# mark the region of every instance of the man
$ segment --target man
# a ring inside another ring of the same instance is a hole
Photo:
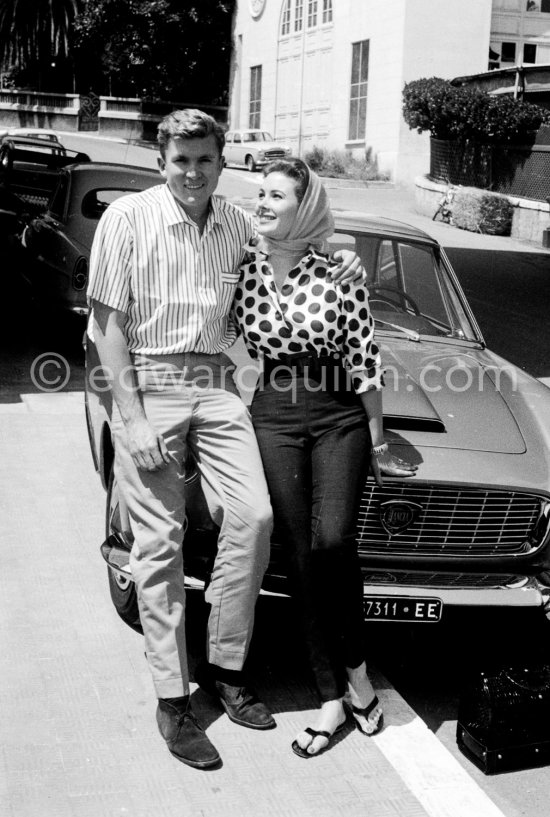
[[[213,517],[220,523],[218,549],[206,598],[211,606],[208,624],[208,663],[196,668],[195,681],[218,699],[233,722],[260,730],[276,726],[272,715],[247,686],[242,670],[252,635],[254,608],[268,561],[272,516],[261,460],[249,416],[230,375],[234,367],[225,352],[235,340],[236,330],[229,316],[244,246],[254,233],[253,222],[243,211],[213,196],[223,165],[224,131],[208,114],[189,109],[169,114],[159,126],[160,171],[167,183],[114,201],[100,221],[92,247],[88,295],[92,308],[92,332],[102,365],[109,375],[114,399],[112,429],[115,445],[115,473],[129,514],[134,540],[130,563],[136,585],[147,656],[158,701],[156,722],[173,756],[198,769],[217,765],[221,758],[191,711],[185,632],[185,599],[182,548],[185,513],[185,462],[189,449],[194,455]],[[356,260],[348,266],[361,269]]]

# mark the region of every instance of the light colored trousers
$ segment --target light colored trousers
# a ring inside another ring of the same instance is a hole
[[[242,670],[252,635],[255,605],[268,560],[272,515],[261,459],[247,408],[238,395],[231,374],[235,367],[228,355],[187,354],[149,357],[138,355],[134,358],[147,419],[164,437],[172,462],[156,472],[137,469],[128,451],[126,434],[119,412],[114,408],[112,425],[115,443],[115,472],[128,512],[134,540],[130,563],[136,585],[147,656],[158,698],[188,695],[189,681],[185,631],[185,597],[182,549],[185,519],[185,466],[188,450],[192,451],[200,473],[202,486],[213,518],[220,526],[218,549],[206,598],[211,606],[208,624],[208,661],[221,667]]]

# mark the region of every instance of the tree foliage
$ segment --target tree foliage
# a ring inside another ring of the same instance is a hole
[[[81,0],[0,0],[0,61],[4,71],[11,69],[20,73],[25,73],[39,86],[41,79],[56,73],[52,68],[66,68],[70,60],[72,25],[79,8],[82,4]]]
[[[78,0],[9,0],[0,0],[0,51],[3,64],[19,60],[32,60],[39,54],[44,54],[48,59],[60,55],[66,56],[68,49],[72,23],[78,11],[79,4]]]
[[[515,100],[510,95],[492,96],[478,89],[452,85],[449,81],[434,77],[416,80],[405,85],[403,93],[403,116],[409,127],[419,132],[428,131],[434,138],[465,141],[469,140],[485,144],[502,143],[520,143],[528,139],[531,133],[550,120],[550,113],[545,109],[527,102]]]
[[[231,44],[231,23],[235,0],[118,0],[86,0],[75,24],[75,54],[79,68],[78,77],[80,86],[87,85],[98,93],[147,97],[157,99],[222,104],[226,102]]]

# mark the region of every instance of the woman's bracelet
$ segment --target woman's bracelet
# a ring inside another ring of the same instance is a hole
[[[371,449],[371,454],[378,457],[384,454],[388,451],[388,444],[384,442],[384,443],[381,444],[377,446],[373,446]]]

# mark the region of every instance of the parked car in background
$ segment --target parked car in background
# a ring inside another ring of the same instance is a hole
[[[285,158],[291,155],[291,148],[286,144],[280,141],[274,140],[270,133],[264,130],[257,129],[229,130],[225,136],[226,142],[223,155],[226,165],[246,166],[249,171],[254,171],[264,166],[270,161]]]
[[[146,189],[162,182],[158,171],[118,164],[88,162],[73,164],[60,171],[56,186],[45,211],[30,221],[23,233],[22,241],[33,263],[29,273],[34,287],[40,299],[77,314],[87,315],[86,292],[89,256],[94,233],[100,217],[108,205],[121,196]]]
[[[60,142],[57,132],[49,129],[28,127],[15,127],[0,131],[0,138],[7,136],[19,136],[44,140],[48,142]]]
[[[365,618],[381,621],[438,622],[447,606],[533,607],[550,614],[550,390],[521,370],[489,351],[443,249],[433,238],[416,228],[363,214],[335,211],[336,231],[331,240],[332,249],[355,249],[369,273],[370,304],[385,369],[384,408],[385,437],[395,455],[418,464],[418,473],[410,479],[386,478],[380,488],[370,476],[364,485],[359,512],[357,542],[363,573]],[[87,358],[86,414],[94,464],[107,491],[106,539],[101,548],[108,567],[111,596],[119,615],[131,626],[139,630],[139,616],[129,562],[132,536],[112,467],[114,454],[110,425],[110,391],[105,391],[95,347],[88,343]],[[207,581],[218,532],[209,515],[191,453],[188,465],[188,526],[184,545],[185,575],[191,586]],[[275,530],[270,564],[262,587],[268,591],[285,592],[287,579]],[[256,378],[256,369],[241,345],[229,350],[238,364],[236,383],[249,397]]]

